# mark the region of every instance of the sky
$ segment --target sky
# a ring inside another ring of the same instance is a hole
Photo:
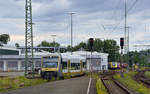
[[[32,0],[33,18],[33,23],[35,23],[33,26],[34,46],[38,45],[41,41],[45,40],[50,42],[54,41],[51,35],[56,35],[55,41],[60,43],[63,46],[70,45],[70,17],[69,13],[74,11],[73,20],[73,45],[76,45],[83,41],[86,42],[90,37],[95,38],[99,38],[103,40],[106,39],[113,39],[117,41],[119,46],[119,41],[120,37],[124,37],[124,6],[125,0]],[[13,46],[17,43],[24,47],[25,41],[25,0],[0,0],[0,34],[9,34],[11,39],[7,46]],[[130,50],[135,50],[134,45],[138,45],[140,44],[145,45],[150,44],[150,27],[149,29],[150,23],[150,0],[132,0],[127,0],[127,26],[129,26],[130,38],[129,36],[130,42]],[[143,48],[137,48],[140,49],[145,49]],[[135,1],[137,2],[134,4]]]

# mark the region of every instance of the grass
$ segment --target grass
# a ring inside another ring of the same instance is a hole
[[[125,74],[124,73],[124,78],[122,78],[121,79],[120,74],[117,74],[113,77],[118,80],[123,84],[127,86],[133,90],[140,94],[149,94],[150,90],[149,88],[145,87],[142,83],[138,83],[134,80],[133,79],[132,77],[138,72],[130,72]]]
[[[150,71],[146,71],[144,75],[150,78]]]
[[[22,76],[14,78],[0,78],[0,92],[5,92],[11,90],[13,90],[19,88],[23,88],[24,87],[36,85],[46,82],[46,80],[40,79],[28,79]]]
[[[6,92],[12,90],[19,89],[17,88],[22,88],[30,86],[38,85],[39,84],[45,83],[48,81],[46,80],[41,79],[43,78],[33,79],[27,79],[27,78],[23,76],[18,76],[20,77],[12,78],[7,77],[3,78],[0,78],[0,92]],[[64,74],[64,79],[69,79],[73,77],[76,77],[76,75],[83,75],[83,73],[80,73],[76,72],[74,73],[68,73]],[[50,81],[62,80],[60,79],[62,78],[58,77],[55,79],[53,76],[52,79]]]
[[[64,74],[64,79],[68,79],[79,76],[79,75],[83,75],[85,73],[81,72],[83,73],[79,72],[73,72],[71,73],[64,73],[63,76]]]
[[[97,94],[108,94],[106,89],[98,75],[94,74],[93,76],[96,80],[96,84]]]

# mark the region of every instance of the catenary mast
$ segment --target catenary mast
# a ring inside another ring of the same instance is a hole
[[[34,59],[33,48],[33,31],[32,24],[33,26],[32,19],[32,1],[30,0],[26,0],[25,9],[25,75],[27,78],[29,70],[32,74],[32,78],[34,78],[34,60],[33,57]]]

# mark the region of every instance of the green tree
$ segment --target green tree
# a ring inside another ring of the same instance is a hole
[[[10,40],[10,36],[7,34],[3,34],[1,35],[0,36],[0,42],[2,43],[1,46],[3,46],[3,44],[7,44]]]
[[[73,47],[73,51],[77,51],[81,49],[87,50],[86,49],[86,43],[82,42],[81,43]]]
[[[67,51],[71,51],[71,46],[69,44],[67,47]]]
[[[116,41],[114,40],[104,40],[104,44],[103,49],[104,53],[108,53],[109,54],[108,59],[108,61],[115,61],[120,59],[119,50],[119,46],[118,46]]]
[[[105,40],[103,41],[97,38],[95,39],[94,40],[93,47],[93,51],[101,52],[106,53],[110,54],[109,55],[109,61],[120,61],[119,46],[118,46],[116,41],[114,40]],[[87,43],[83,42],[82,42],[77,45],[73,47],[73,51],[77,51],[81,49],[82,48],[87,51],[90,51],[90,42],[88,38]],[[69,45],[67,48],[67,51],[71,51],[71,47]]]
[[[38,47],[42,46],[40,47],[59,47],[60,45],[60,44],[56,42],[52,42],[42,41],[38,46]]]
[[[15,43],[15,47],[18,48],[20,47],[19,43]]]
[[[104,43],[103,41],[99,39],[95,39],[94,41],[93,50],[99,52],[103,52],[104,46],[103,47]]]
[[[43,41],[37,46],[40,47],[59,47],[60,45],[60,44],[56,42],[52,42],[51,44],[51,42]],[[53,52],[53,49],[43,49],[46,51]]]
[[[128,63],[128,57],[127,59],[129,53],[129,65],[131,68],[133,64],[138,64],[140,66],[150,65],[148,64],[149,62],[148,61],[150,60],[148,60],[150,56],[149,54],[149,50],[144,50],[146,51],[139,51],[141,52],[133,51],[132,51],[128,53],[123,56],[123,61],[127,63]]]

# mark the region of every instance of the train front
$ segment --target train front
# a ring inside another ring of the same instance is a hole
[[[42,60],[41,65],[41,77],[45,79],[51,79],[52,77],[56,77],[55,78],[59,75],[60,69],[59,65],[60,67],[60,57],[58,56],[43,56],[41,62]]]

